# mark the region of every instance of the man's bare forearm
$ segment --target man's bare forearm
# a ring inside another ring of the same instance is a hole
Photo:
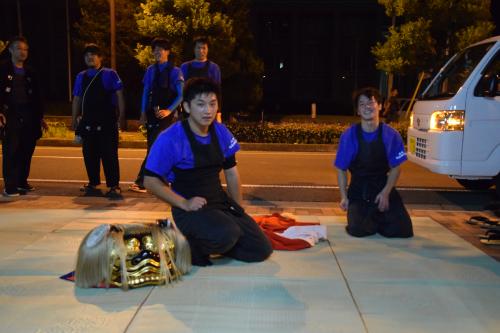
[[[390,193],[393,188],[395,187],[400,175],[400,166],[397,166],[397,167],[390,169],[389,173],[388,171],[388,176],[386,184],[383,189],[382,191],[386,193]]]
[[[237,167],[236,166],[232,168],[224,171],[225,176],[227,185],[227,189],[229,196],[239,204],[241,205],[242,202],[241,185],[239,174]]]
[[[177,208],[185,209],[186,199],[172,191],[167,185],[158,178],[149,176],[145,176],[144,181],[144,185],[148,191],[164,202],[174,207],[179,207]]]
[[[347,198],[347,171],[337,168],[336,167],[337,172],[337,176],[339,189],[342,200]]]

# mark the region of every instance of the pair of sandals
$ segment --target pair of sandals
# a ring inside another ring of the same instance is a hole
[[[482,229],[487,229],[484,235],[479,235],[480,242],[487,245],[500,245],[500,221],[495,221],[488,218],[484,216],[473,216],[465,222],[472,225],[480,225]]]
[[[80,189],[81,192],[83,192],[83,196],[86,197],[105,197],[111,200],[123,200],[123,196],[121,193],[121,189],[118,187],[114,187],[109,189],[109,191],[104,194],[103,194],[102,190],[88,184],[84,184]]]

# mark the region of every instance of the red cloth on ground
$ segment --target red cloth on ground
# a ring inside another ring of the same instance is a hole
[[[254,216],[253,218],[260,227],[271,242],[274,250],[299,250],[311,247],[311,245],[306,241],[302,239],[292,239],[281,236],[277,234],[285,231],[288,227],[295,226],[318,225],[320,223],[310,222],[298,222],[291,218],[284,217],[277,213],[271,215],[261,216]]]

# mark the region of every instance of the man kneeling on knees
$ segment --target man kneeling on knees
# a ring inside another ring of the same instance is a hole
[[[381,107],[381,97],[379,91],[373,88],[363,88],[353,94],[353,102],[361,121],[348,129],[342,134],[334,164],[337,170],[338,182],[341,198],[340,205],[341,209],[346,210],[348,223],[346,229],[349,234],[356,237],[363,237],[378,233],[383,236],[407,238],[413,236],[412,222],[399,194],[395,188],[400,172],[400,165],[407,160],[402,139],[398,132],[386,124],[380,123],[379,118]],[[351,174],[351,181],[347,189],[347,169]]]
[[[193,265],[204,266],[212,264],[209,259],[210,254],[221,254],[241,261],[252,262],[263,261],[271,255],[272,249],[270,242],[253,219],[247,215],[241,205],[241,193],[239,176],[235,155],[240,148],[235,138],[224,125],[214,121],[218,110],[219,86],[208,78],[193,78],[186,83],[183,94],[183,106],[188,116],[186,120],[175,123],[159,135],[152,147],[146,163],[145,178],[145,187],[158,198],[172,206],[173,217],[178,227],[188,240],[191,248]],[[223,189],[218,175],[223,170],[227,185],[227,194]]]

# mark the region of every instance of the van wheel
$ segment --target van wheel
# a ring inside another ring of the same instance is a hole
[[[467,189],[474,190],[484,190],[488,189],[495,184],[495,179],[478,179],[474,180],[466,179],[456,179],[458,183]]]

